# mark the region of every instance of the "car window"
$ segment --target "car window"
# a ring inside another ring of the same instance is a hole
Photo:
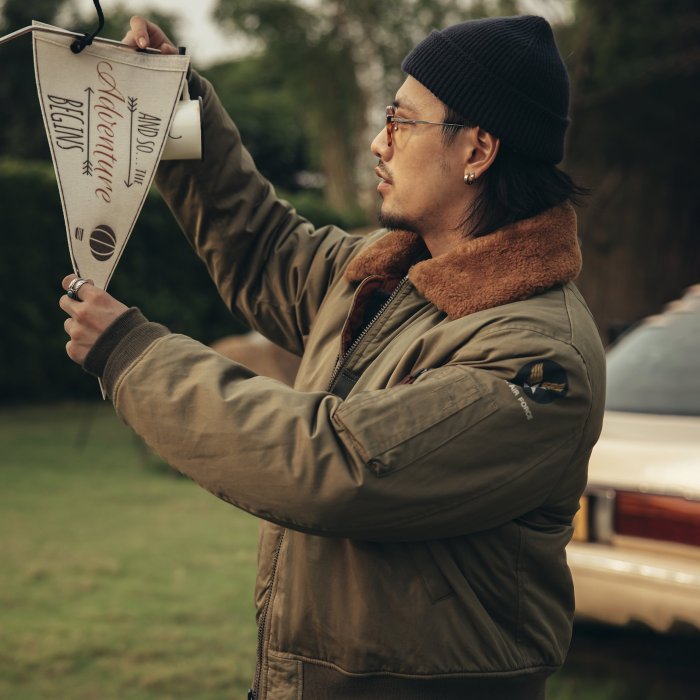
[[[610,410],[681,415],[700,415],[700,303],[693,303],[674,311],[665,313],[647,321],[624,336],[607,354],[607,389],[606,408]]]

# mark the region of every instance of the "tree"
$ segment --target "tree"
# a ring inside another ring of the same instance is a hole
[[[695,0],[561,0],[540,5],[555,22],[555,30],[572,78],[573,97],[566,169],[595,189],[589,206],[579,213],[586,265],[580,283],[604,334],[609,326],[624,325],[658,309],[661,303],[678,295],[682,287],[700,280],[700,210],[696,162],[700,161],[700,130],[696,127],[700,96],[700,13]],[[435,0],[366,0],[315,2],[296,0],[220,0],[216,14],[226,27],[255,39],[271,64],[283,66],[302,114],[305,131],[315,146],[316,161],[326,176],[328,197],[338,206],[347,206],[355,196],[358,149],[367,150],[366,123],[381,125],[381,107],[401,82],[400,63],[406,52],[431,29],[476,16],[533,11],[534,4],[513,0],[480,2]]]
[[[260,172],[278,187],[290,191],[300,190],[299,174],[312,168],[309,158],[309,144],[301,124],[303,115],[299,108],[280,68],[264,56],[246,58],[214,66],[201,72],[213,83],[226,111],[231,115],[240,131],[243,141],[253,157]]]
[[[248,35],[259,39],[266,48],[265,61],[283,67],[296,98],[296,106],[308,132],[314,134],[317,147],[315,156],[326,176],[326,194],[331,205],[339,209],[349,209],[354,205],[357,195],[354,173],[355,160],[353,142],[362,129],[365,109],[363,96],[357,81],[357,68],[349,44],[342,35],[342,21],[335,2],[326,5],[335,11],[332,16],[322,17],[296,3],[273,0],[258,2],[223,0],[218,9],[218,17]]]
[[[358,189],[356,180],[357,146],[365,128],[368,99],[361,78],[363,71],[380,56],[369,54],[364,50],[366,27],[376,21],[376,15],[382,13],[381,4],[361,1],[353,3],[325,2],[311,8],[301,3],[283,0],[221,0],[216,14],[227,26],[259,41],[267,64],[277,73],[281,66],[306,132],[312,136],[313,157],[325,176],[325,191],[330,204],[341,211],[352,208],[357,203]]]
[[[3,66],[3,79],[0,84],[0,156],[12,156],[36,159],[48,159],[49,151],[37,96],[30,42],[30,38],[26,36],[0,47],[0,56]],[[6,0],[0,7],[0,36],[31,24],[32,19],[40,19],[48,23],[53,23],[65,4],[65,0],[37,0],[29,3],[24,0]]]
[[[611,4],[602,0],[577,0],[575,25],[561,38],[572,58],[570,68],[574,81],[573,122],[570,130],[567,165],[580,180],[594,188],[590,205],[579,214],[585,264],[580,284],[604,335],[657,311],[662,303],[677,297],[685,286],[700,281],[700,209],[697,168],[700,157],[700,136],[697,117],[700,107],[700,13],[695,0],[625,0]]]
[[[375,133],[382,127],[382,109],[401,82],[400,62],[412,46],[424,37],[430,28],[439,28],[474,16],[514,13],[518,6],[517,0],[450,0],[352,0],[305,2],[301,0],[220,0],[215,15],[233,32],[257,40],[260,52],[270,64],[283,67],[287,83],[291,88],[302,117],[302,122],[312,144],[315,161],[325,176],[327,198],[334,207],[342,210],[354,206],[358,197],[357,170],[359,154],[366,154],[370,133]]]

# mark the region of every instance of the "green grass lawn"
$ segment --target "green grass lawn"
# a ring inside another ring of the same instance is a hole
[[[0,700],[232,700],[245,697],[254,669],[256,642],[253,601],[257,520],[220,501],[163,465],[119,422],[109,404],[82,404],[52,407],[0,409]],[[683,700],[698,697],[700,641],[605,628],[576,628],[567,664],[549,683],[548,700]]]
[[[253,601],[257,520],[214,498],[187,480],[173,474],[144,450],[107,404],[0,410],[0,698],[11,700],[110,700],[142,700],[178,698],[205,700],[244,697],[254,670],[256,635]]]

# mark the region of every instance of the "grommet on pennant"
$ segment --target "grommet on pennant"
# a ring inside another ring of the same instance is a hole
[[[97,35],[104,27],[104,15],[99,0],[93,0],[97,12],[99,25],[96,30],[91,34],[86,34],[72,43],[70,47],[71,51],[76,54],[80,53],[88,46],[92,44],[94,39]]]

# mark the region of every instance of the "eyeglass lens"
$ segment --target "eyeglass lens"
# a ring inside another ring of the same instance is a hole
[[[392,134],[394,127],[392,120],[395,115],[395,111],[393,106],[386,106],[386,120],[387,138],[387,142],[388,146],[392,146],[393,139]]]

